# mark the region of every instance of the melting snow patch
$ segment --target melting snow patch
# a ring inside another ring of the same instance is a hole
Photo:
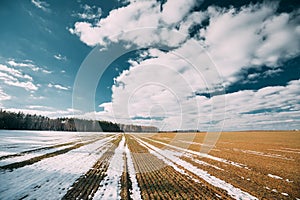
[[[295,151],[299,151],[300,153],[300,149],[290,148],[281,148],[284,149]]]
[[[238,163],[221,158],[210,155],[203,153],[194,151],[187,149],[182,148],[165,143],[148,138],[145,138],[153,142],[165,145],[166,146],[167,146],[180,151],[180,152],[186,152],[202,157],[214,160],[220,162],[232,165],[236,167],[242,168],[247,166],[246,165],[239,163]],[[182,154],[184,153],[180,153]]]
[[[269,177],[276,179],[280,179],[280,180],[284,178],[281,177],[276,175],[268,174]]]
[[[289,153],[293,153],[300,154],[300,152],[288,150],[284,150],[274,149],[268,149],[268,150],[280,152]]]
[[[34,164],[13,170],[12,172],[7,171],[0,174],[0,183],[1,187],[0,194],[0,199],[20,199],[25,196],[29,199],[42,199],[46,194],[53,199],[61,199],[76,179],[86,172],[106,150],[109,146],[108,143],[112,140],[111,136],[81,147],[70,151],[66,153],[42,160]],[[99,147],[101,147],[99,155],[94,154]]]
[[[137,200],[141,200],[141,193],[140,189],[138,185],[138,182],[136,178],[136,174],[133,163],[130,152],[127,145],[125,147],[125,151],[127,159],[128,172],[129,174],[132,185],[132,194],[130,195],[132,199]]]
[[[277,193],[279,192],[275,189],[273,189],[270,191]]]
[[[114,155],[113,155],[106,173],[106,177],[100,182],[100,186],[98,190],[95,194],[93,199],[121,199],[120,193],[121,189],[121,185],[120,184],[123,171],[124,164],[123,155],[125,148],[125,137],[123,136],[121,141],[120,141],[119,145],[115,150]]]
[[[20,162],[31,159],[32,158],[44,155],[50,153],[52,153],[59,150],[65,149],[71,147],[76,144],[72,144],[74,145],[67,145],[60,147],[50,149],[36,152],[26,154],[19,156],[8,158],[0,161],[0,166],[2,166],[17,162]]]
[[[163,150],[158,148],[152,145],[137,138],[136,138],[139,142],[139,143],[148,148],[149,152],[162,160],[167,164],[172,163],[170,162],[176,161],[176,164],[195,174],[199,177],[204,180],[208,183],[216,187],[223,189],[223,190],[227,191],[228,195],[236,199],[257,199],[257,198],[248,193],[241,190],[226,182],[225,181],[211,175],[207,172],[203,170],[196,167],[190,163],[187,162],[175,156],[172,152],[173,151]]]
[[[192,161],[196,163],[204,166],[208,166],[214,168],[218,170],[224,171],[225,170],[216,166],[200,160],[196,159],[190,154],[186,154],[186,157],[190,158]]]
[[[240,150],[241,152],[249,154],[261,156],[275,158],[287,160],[293,160],[295,159],[288,158],[284,156],[277,154],[273,154],[260,152],[251,150]]]
[[[290,196],[286,193],[280,193],[285,196]]]

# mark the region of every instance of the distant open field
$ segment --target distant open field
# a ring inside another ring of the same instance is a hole
[[[207,133],[179,133],[127,134],[113,133],[106,134],[98,133],[85,133],[26,131],[10,131],[0,130],[0,199],[300,199],[300,131],[268,131],[222,132],[214,148],[207,154],[201,152],[205,149],[204,139]]]

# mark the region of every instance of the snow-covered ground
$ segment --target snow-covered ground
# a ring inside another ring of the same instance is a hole
[[[274,158],[286,160],[290,160],[292,161],[295,159],[285,157],[285,156],[278,154],[266,153],[257,151],[249,150],[235,149],[235,151],[239,151],[244,153],[249,154],[260,156]]]
[[[162,142],[148,138],[146,138],[146,139],[156,143],[164,145],[172,149],[178,150],[177,151],[178,153],[182,155],[195,155],[206,158],[216,161],[231,165],[237,167],[242,168],[246,168],[247,166],[241,163],[234,162],[232,161],[217,157],[207,154],[200,152],[198,152],[183,148],[172,145]],[[145,138],[144,136],[143,138]]]
[[[9,155],[39,148],[65,143],[79,141],[85,138],[85,137],[89,137],[95,134],[95,133],[70,132],[48,131],[18,131],[4,130],[0,130],[0,156]]]
[[[127,159],[128,172],[130,177],[131,183],[132,183],[131,198],[135,200],[141,200],[141,192],[139,187],[138,184],[136,176],[136,171],[135,171],[133,162],[130,151],[128,148],[127,144],[125,147],[125,151]]]
[[[0,199],[18,199],[22,198],[27,199],[60,199],[66,193],[68,189],[76,180],[79,177],[90,169],[93,165],[112,144],[110,142],[113,138],[113,136],[109,137],[103,137],[99,134],[99,140],[68,152],[67,153],[44,159],[31,165],[26,166],[10,171],[8,170],[0,172]],[[42,133],[35,132],[33,137],[28,136],[27,138],[35,139],[32,143],[39,143],[41,147],[50,144],[58,143],[65,142],[71,139],[71,140],[78,139],[79,134],[71,133],[67,135],[69,133],[49,133],[40,132]],[[94,133],[86,133],[86,140],[90,141],[91,136],[95,139]],[[22,151],[25,149],[31,149],[25,145],[17,150]],[[42,138],[48,138],[44,140],[40,140]],[[51,138],[51,134],[53,134],[53,138]],[[4,141],[1,141],[3,146]],[[43,146],[42,141],[45,142]]]
[[[164,149],[160,149],[140,139],[136,138],[140,144],[148,149],[150,153],[156,156],[167,164],[171,166],[176,170],[182,173],[183,170],[178,170],[178,166],[177,168],[176,165],[183,167],[186,170],[195,174],[202,179],[213,186],[220,188],[226,191],[227,191],[228,195],[236,199],[243,199],[252,200],[257,199],[257,198],[242,190],[233,186],[225,181],[211,175],[207,172],[203,170],[198,168],[190,163],[187,162],[179,158],[178,156],[181,152],[175,152],[170,150]],[[182,174],[186,175],[186,171]]]
[[[67,148],[71,147],[76,144],[72,144],[74,145],[67,145],[55,148],[48,149],[46,150],[38,151],[30,153],[26,153],[22,155],[18,156],[11,157],[4,159],[0,160],[0,166],[2,166],[7,165],[12,163],[24,161],[35,157],[43,155],[57,151]]]
[[[115,150],[114,154],[110,162],[108,169],[106,173],[106,177],[101,181],[100,186],[98,190],[95,194],[93,199],[97,200],[98,199],[110,199],[112,200],[121,199],[120,193],[121,191],[121,177],[124,170],[124,155],[127,159],[127,164],[129,177],[132,184],[130,190],[130,197],[135,200],[141,200],[141,192],[136,178],[136,174],[133,163],[130,151],[125,141],[125,137],[123,135],[119,145]]]
[[[139,182],[141,176],[137,175],[139,166],[135,168],[137,163],[134,163],[135,155],[131,153],[129,147],[132,148],[131,143],[127,144],[128,136],[117,134],[113,134],[109,135],[100,133],[74,132],[30,131],[12,131],[0,130],[0,199],[6,200],[15,199],[61,199],[69,191],[75,190],[81,192],[81,186],[90,186],[96,182],[92,180],[98,180],[97,185],[97,189],[93,189],[92,193],[81,193],[95,199],[121,199],[121,187],[122,175],[125,169],[124,164],[126,164],[131,185],[129,189],[129,194],[132,199],[140,200],[144,194],[144,189],[139,187]],[[210,171],[221,173],[226,173],[227,166],[233,169],[241,170],[246,169],[251,170],[245,164],[234,162],[230,160],[190,150],[165,142],[159,141],[146,137],[132,135],[133,138],[142,146],[148,149],[151,154],[164,162],[164,164],[170,166],[183,175],[189,180],[204,184],[210,188],[219,188],[227,192],[228,195],[235,199],[257,199],[257,198],[231,182],[222,178],[219,174],[214,174]],[[5,170],[3,166],[8,164],[25,161],[37,157],[54,152],[58,153],[49,157],[44,157],[35,160],[27,165],[17,166],[12,170]],[[265,177],[277,181],[281,181],[291,184],[296,180],[291,180],[284,176],[280,176],[269,173]],[[278,194],[282,197],[286,196],[292,197],[292,193],[288,191],[282,191],[277,188],[265,186],[265,190]],[[101,179],[85,179],[90,176],[90,171],[99,173],[98,168],[99,163],[106,167],[101,168]],[[244,150],[244,153],[264,156],[275,157],[275,154]],[[292,151],[297,153],[299,149],[289,149],[287,148],[282,151]],[[121,140],[117,146],[113,146],[116,138]],[[78,189],[74,183],[79,182],[84,184],[79,184]],[[102,156],[104,162],[97,162]],[[243,179],[251,181],[248,177],[240,177]],[[163,149],[156,147],[159,145],[164,145]],[[65,151],[55,152],[63,149],[68,149]],[[216,197],[221,197],[216,191]],[[82,178],[87,182],[80,182]],[[276,158],[282,159],[283,157],[276,156]],[[242,151],[239,148],[235,151]]]
[[[109,166],[106,173],[106,177],[101,181],[100,186],[98,190],[95,194],[93,199],[97,200],[100,199],[110,199],[114,200],[117,199],[121,199],[120,193],[121,189],[121,177],[123,172],[124,166],[124,162],[123,158],[125,150],[125,137],[123,136],[121,141],[120,141],[119,145],[115,150],[114,154],[110,162]]]
[[[283,178],[279,176],[271,174],[268,174],[269,177],[276,179],[281,179],[282,181]]]

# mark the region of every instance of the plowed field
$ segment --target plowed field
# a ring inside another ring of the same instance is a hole
[[[127,133],[123,134],[117,133],[104,134],[98,133],[77,133],[26,131],[0,131],[1,138],[0,147],[0,199],[300,199],[300,132],[294,131],[260,131],[238,132],[222,132],[216,144],[208,154],[202,152],[204,139],[207,133],[157,133],[149,134]]]

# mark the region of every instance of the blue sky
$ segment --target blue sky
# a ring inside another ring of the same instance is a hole
[[[117,1],[76,1],[2,0],[0,4],[0,107],[6,110],[45,115],[52,117],[72,116],[104,120],[129,124],[155,125],[162,130],[187,129],[214,130],[266,129],[299,129],[300,111],[300,46],[299,3],[295,1],[202,1],[188,0],[183,3],[179,0],[157,1]]]

